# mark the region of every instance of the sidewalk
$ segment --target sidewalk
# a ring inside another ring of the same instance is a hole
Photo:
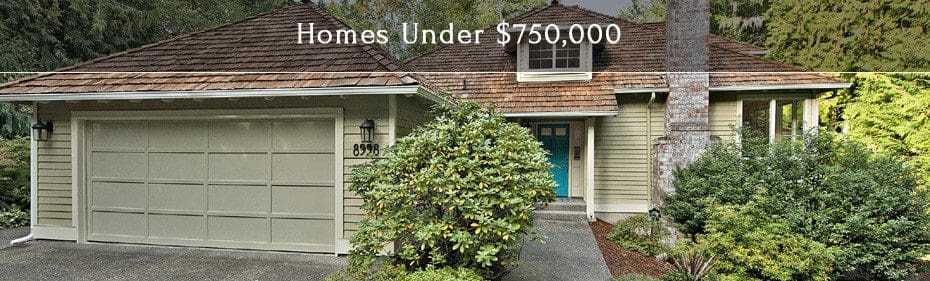
[[[547,236],[546,244],[542,244],[537,241],[526,241],[523,249],[519,266],[502,279],[508,281],[537,280],[611,280],[612,278],[591,230],[587,223],[583,221],[565,221],[535,220],[535,228]]]

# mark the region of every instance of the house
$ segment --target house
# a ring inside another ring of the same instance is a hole
[[[705,47],[667,54],[663,27],[633,24],[580,8],[555,4],[518,16],[513,22],[586,23],[616,23],[623,29],[624,40],[616,45],[583,43],[566,52],[577,66],[570,70],[530,68],[528,52],[536,52],[538,61],[563,50],[548,46],[479,44],[446,46],[402,64],[374,45],[294,44],[296,22],[313,22],[320,30],[350,28],[311,3],[292,6],[207,30],[137,48],[0,86],[0,101],[31,106],[35,127],[32,145],[32,232],[35,238],[91,242],[107,242],[336,253],[345,253],[362,214],[360,199],[345,190],[350,167],[380,156],[381,151],[425,121],[430,105],[465,99],[495,107],[514,121],[529,126],[551,152],[560,196],[584,199],[588,217],[644,212],[659,202],[651,186],[668,186],[668,170],[693,157],[713,138],[733,138],[732,125],[745,122],[765,129],[773,136],[795,136],[802,129],[816,126],[816,95],[821,92],[846,87],[829,76],[806,72],[752,55],[760,49],[717,37],[693,36],[671,23],[667,32]],[[696,62],[697,68],[672,68],[678,62]]]

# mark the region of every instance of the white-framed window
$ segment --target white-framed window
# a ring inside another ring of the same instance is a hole
[[[538,44],[529,44],[528,49],[528,58],[527,62],[529,71],[582,71],[582,44],[576,44],[568,43],[563,46],[559,44],[540,43]]]
[[[801,97],[781,96],[783,97],[759,98],[748,98],[740,100],[740,120],[741,124],[751,130],[764,133],[771,142],[780,138],[796,140],[805,134],[816,129],[819,125],[818,100],[807,97]]]
[[[547,43],[531,44],[524,42],[518,46],[518,51],[516,56],[518,69],[517,82],[548,82],[571,81],[586,81],[592,79],[592,59],[593,45],[587,41],[580,44],[551,44]]]

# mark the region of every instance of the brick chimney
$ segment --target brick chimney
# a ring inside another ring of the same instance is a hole
[[[707,37],[709,33],[709,0],[667,0],[666,43],[666,66],[669,91],[666,106],[666,136],[655,142],[654,189],[654,205],[661,207],[664,203],[661,195],[665,192],[674,192],[672,181],[672,172],[677,168],[691,163],[703,152],[710,141],[709,120],[709,107],[708,46]]]

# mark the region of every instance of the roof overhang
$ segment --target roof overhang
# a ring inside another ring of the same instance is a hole
[[[562,117],[566,118],[579,117],[595,117],[614,116],[618,114],[618,111],[576,111],[574,112],[520,112],[502,113],[505,117],[514,118],[557,118]]]
[[[851,87],[852,83],[821,83],[817,84],[778,84],[756,85],[717,86],[709,87],[709,91],[765,91],[788,90],[830,90],[847,89]],[[618,88],[614,90],[614,94],[629,94],[652,93],[666,93],[670,90],[667,88]]]
[[[218,90],[186,91],[155,91],[121,92],[77,93],[31,94],[8,94],[0,95],[0,102],[62,101],[103,100],[151,100],[184,99],[238,98],[267,97],[290,97],[323,96],[377,95],[417,95],[433,101],[440,102],[445,100],[429,91],[421,90],[420,85],[405,85],[403,86],[354,87],[308,88],[266,89]]]

